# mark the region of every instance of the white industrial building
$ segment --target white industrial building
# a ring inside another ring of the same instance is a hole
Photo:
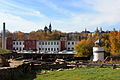
[[[13,50],[19,51],[23,51],[24,49],[24,41],[13,41]]]
[[[74,45],[78,42],[76,41],[65,41],[65,50],[63,51],[61,51],[61,41],[59,40],[38,40],[37,42],[36,40],[36,45],[37,53],[59,53],[57,54],[67,53],[68,52],[69,53],[74,52],[75,54],[74,49]],[[15,50],[17,52],[26,52],[28,51],[24,50],[25,46],[24,42],[26,41],[13,41],[13,50]],[[29,50],[28,52],[32,51],[33,50]]]
[[[37,51],[42,52],[59,52],[60,50],[60,41],[58,40],[46,40],[42,41],[37,41]]]

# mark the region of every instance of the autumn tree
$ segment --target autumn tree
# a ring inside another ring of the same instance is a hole
[[[101,42],[102,40],[102,46],[106,49],[104,50],[110,51],[110,47],[111,43],[109,37],[110,33],[106,33],[102,34]]]
[[[110,47],[110,51],[113,56],[117,56],[118,54],[119,47],[117,46],[119,45],[117,37],[118,36],[118,32],[116,31],[114,31],[110,33],[110,35],[109,39],[111,44]]]
[[[92,54],[92,49],[94,45],[94,41],[91,35],[90,35],[88,39],[86,40],[82,40],[77,43],[74,47],[74,48],[77,53],[75,56],[76,57],[90,57]]]

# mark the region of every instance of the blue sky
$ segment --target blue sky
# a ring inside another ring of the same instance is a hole
[[[46,24],[47,27],[50,23],[51,22],[54,30],[55,29],[60,30],[64,32],[75,32],[75,31],[79,32],[87,28],[87,30],[94,31],[98,26],[98,28],[102,27],[104,31],[105,30],[111,30],[114,28],[116,28],[116,30],[119,30],[120,22],[120,0],[79,0],[0,0],[0,26],[2,26],[2,22],[6,22],[6,28],[10,31],[12,32],[17,31],[29,32],[34,30],[43,29]],[[1,31],[3,29],[1,28],[0,28]]]

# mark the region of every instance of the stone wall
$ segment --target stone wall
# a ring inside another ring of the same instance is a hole
[[[31,67],[29,63],[25,64],[23,64],[13,68],[8,67],[4,67],[0,68],[0,80],[17,80],[17,78],[18,78],[26,72],[31,70]]]

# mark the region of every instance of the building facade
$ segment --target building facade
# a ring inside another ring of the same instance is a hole
[[[17,51],[18,52],[19,51],[23,51],[24,49],[24,41],[17,41],[13,40],[13,50]]]
[[[7,45],[7,49],[16,51],[17,52],[32,51],[36,51],[38,53],[53,53],[63,51],[74,51],[74,45],[78,42],[76,41],[67,41],[67,38],[65,37],[61,37],[61,39],[59,40],[29,40],[19,41],[13,40],[9,38],[8,37],[6,41],[7,41],[6,47]]]
[[[60,50],[60,41],[58,40],[47,40],[43,41],[37,41],[37,51],[42,52],[59,52]]]

